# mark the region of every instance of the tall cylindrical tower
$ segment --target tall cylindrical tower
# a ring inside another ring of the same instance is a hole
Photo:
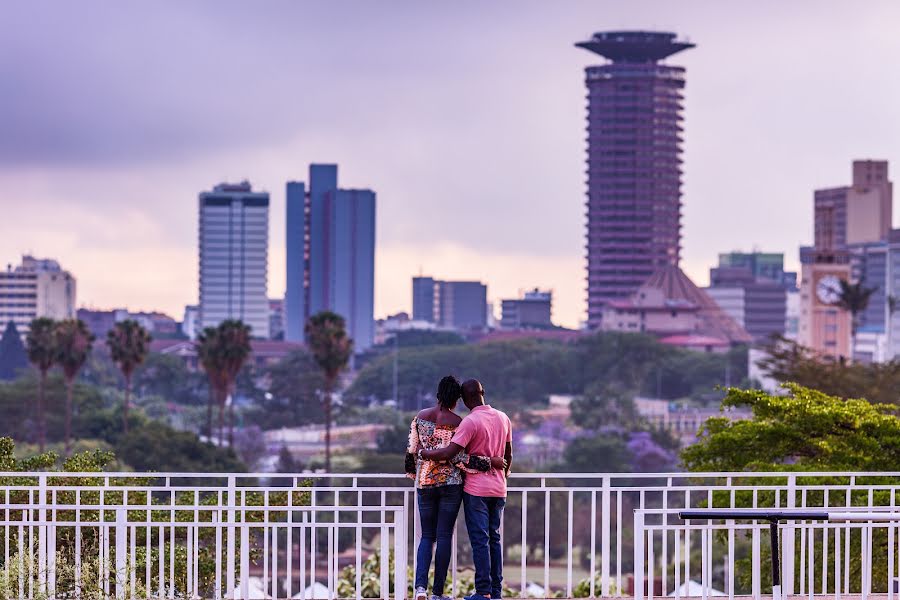
[[[680,254],[682,106],[685,69],[659,63],[662,59],[694,45],[677,39],[675,33],[635,31],[598,32],[589,40],[575,45],[610,59],[608,64],[586,67],[586,85],[588,90],[587,141],[587,258],[588,324],[590,328],[599,328],[603,307],[607,302],[628,297],[659,267],[678,264]]]

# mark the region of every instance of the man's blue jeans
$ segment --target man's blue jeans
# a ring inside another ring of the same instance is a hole
[[[422,535],[418,548],[415,578],[415,587],[427,588],[427,583],[433,548],[437,546],[435,553],[435,572],[432,593],[437,596],[443,596],[447,573],[451,558],[453,533],[461,501],[462,485],[446,485],[435,487],[418,489],[417,496]]]
[[[475,582],[476,594],[484,596],[490,595],[491,599],[500,599],[502,592],[502,549],[500,535],[502,515],[506,500],[501,497],[488,497],[474,496],[464,492],[463,499],[468,534],[472,548],[475,571]]]

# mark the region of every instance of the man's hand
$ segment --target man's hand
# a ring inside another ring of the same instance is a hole
[[[506,459],[502,457],[491,457],[490,461],[492,470],[493,469],[506,471],[508,465]]]
[[[451,441],[448,446],[443,448],[430,450],[420,450],[420,455],[422,459],[440,462],[450,460],[463,450],[463,447]]]

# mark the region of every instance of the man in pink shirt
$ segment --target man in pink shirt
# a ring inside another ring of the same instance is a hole
[[[469,453],[492,457],[503,455],[507,463],[504,471],[493,469],[486,472],[466,473],[463,490],[463,499],[467,528],[472,547],[475,570],[475,594],[465,600],[500,599],[502,589],[502,549],[500,539],[500,529],[507,491],[507,479],[512,460],[512,437],[510,420],[506,414],[493,408],[484,402],[484,389],[478,380],[468,380],[463,385],[463,401],[471,412],[463,420],[457,429],[450,444],[445,448],[420,452],[423,458],[431,460],[449,460],[464,449]]]

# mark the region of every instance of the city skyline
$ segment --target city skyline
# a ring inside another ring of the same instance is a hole
[[[677,58],[687,70],[683,268],[701,286],[720,252],[758,248],[785,253],[787,269],[796,270],[798,246],[811,243],[813,190],[841,185],[851,159],[898,160],[898,123],[890,118],[900,98],[900,83],[885,77],[880,57],[900,54],[900,44],[888,25],[900,18],[900,8],[889,3],[815,10],[817,3],[760,3],[758,6],[722,7],[689,1],[676,6],[654,1],[626,8],[612,3],[573,3],[567,12],[549,10],[536,3],[503,3],[470,11],[406,4],[393,20],[379,19],[379,10],[360,3],[351,11],[322,5],[243,10],[238,5],[107,7],[100,17],[69,28],[76,15],[100,15],[100,4],[42,10],[26,5],[3,9],[11,32],[0,41],[0,69],[20,92],[0,99],[0,210],[15,215],[17,227],[3,229],[0,254],[7,263],[27,253],[57,258],[79,281],[79,305],[164,310],[176,316],[196,300],[196,191],[212,182],[248,179],[272,194],[269,297],[284,294],[284,184],[311,162],[337,162],[345,169],[347,186],[379,190],[376,317],[409,308],[409,277],[424,272],[488,282],[493,300],[514,296],[519,288],[554,288],[554,321],[572,327],[586,317],[583,258],[584,67],[597,61],[571,44],[605,29],[675,30],[699,45]],[[231,78],[253,93],[211,94],[215,83]],[[204,50],[223,31],[234,43]],[[297,37],[296,19],[319,24]],[[46,45],[35,30],[60,42]],[[296,90],[314,89],[301,103]],[[283,74],[297,73],[297,88]]]

